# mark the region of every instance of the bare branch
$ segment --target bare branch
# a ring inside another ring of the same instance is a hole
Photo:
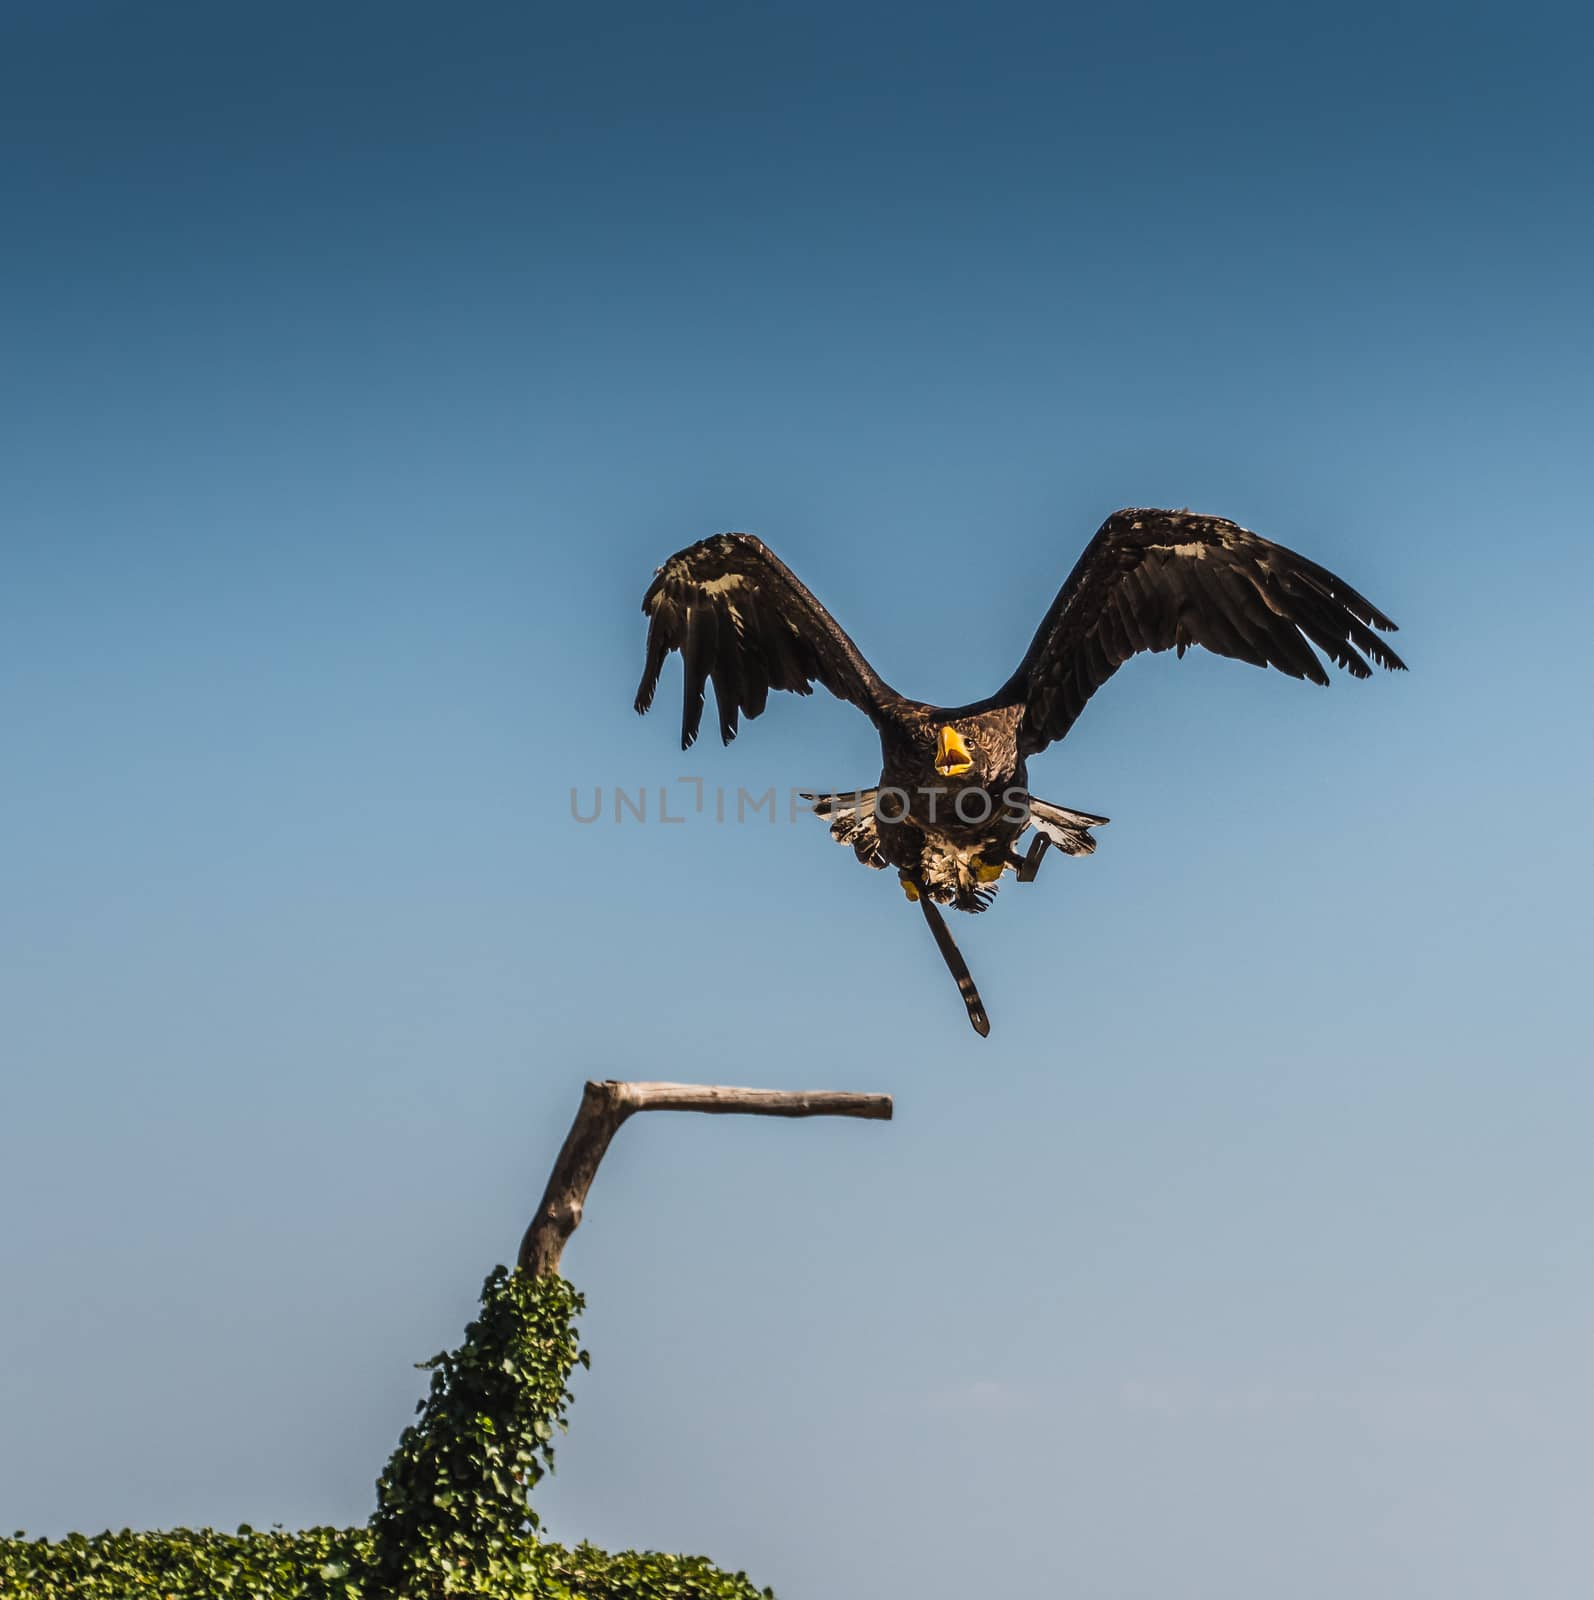
[[[714,1114],[738,1113],[786,1117],[840,1116],[889,1121],[893,1107],[889,1095],[822,1091],[779,1091],[721,1086],[607,1080],[586,1082],[580,1106],[551,1172],[542,1200],[522,1240],[518,1258],[519,1269],[539,1277],[558,1272],[563,1247],[580,1222],[589,1189],[614,1133],[634,1112],[656,1110],[691,1111]]]
[[[889,1121],[893,1113],[890,1095],[829,1091],[786,1091],[662,1082],[631,1082],[612,1085],[632,1110],[674,1110],[713,1113],[744,1113],[785,1117],[840,1116]]]

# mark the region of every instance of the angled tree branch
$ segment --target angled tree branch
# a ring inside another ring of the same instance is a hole
[[[892,1101],[889,1095],[818,1091],[782,1091],[658,1082],[605,1081],[587,1081],[580,1107],[551,1172],[542,1200],[523,1238],[518,1255],[518,1269],[538,1277],[557,1274],[563,1248],[582,1218],[585,1201],[598,1167],[616,1130],[635,1112],[657,1110],[750,1114],[783,1117],[842,1116],[879,1120],[892,1118]]]

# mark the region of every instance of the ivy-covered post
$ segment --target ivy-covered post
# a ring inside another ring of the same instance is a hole
[[[525,1537],[539,1526],[527,1494],[552,1466],[554,1429],[563,1430],[570,1371],[587,1360],[572,1322],[584,1305],[574,1288],[556,1276],[534,1279],[499,1266],[484,1282],[479,1316],[467,1327],[462,1345],[423,1364],[432,1373],[429,1391],[378,1482],[372,1537],[371,1595],[416,1600],[458,1594],[525,1594],[533,1581]]]
[[[667,1110],[723,1114],[751,1114],[792,1118],[839,1116],[889,1121],[894,1105],[889,1095],[825,1091],[784,1091],[660,1082],[603,1081],[587,1081],[579,1109],[557,1158],[539,1206],[524,1235],[518,1257],[519,1269],[535,1278],[557,1274],[563,1248],[581,1220],[587,1195],[598,1167],[616,1131],[636,1112]]]
[[[525,1596],[542,1593],[528,1535],[539,1527],[527,1494],[553,1465],[553,1433],[564,1428],[573,1365],[588,1363],[572,1321],[584,1307],[580,1294],[558,1275],[562,1249],[579,1222],[598,1165],[619,1126],[636,1112],[660,1110],[758,1114],[785,1117],[846,1116],[885,1120],[893,1114],[890,1096],[825,1092],[792,1092],[682,1084],[590,1081],[519,1251],[517,1271],[498,1266],[483,1285],[480,1316],[468,1326],[462,1346],[430,1360],[431,1387],[378,1482],[366,1595],[372,1600],[435,1600],[454,1595]],[[363,1592],[351,1580],[348,1595]]]

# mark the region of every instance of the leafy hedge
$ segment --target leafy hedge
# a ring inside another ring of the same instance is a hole
[[[573,1287],[556,1277],[533,1281],[499,1267],[484,1283],[481,1312],[459,1348],[423,1364],[433,1373],[429,1391],[378,1483],[378,1510],[366,1528],[214,1532],[75,1534],[59,1541],[0,1540],[0,1597],[10,1600],[427,1600],[456,1594],[518,1600],[772,1600],[772,1591],[755,1589],[743,1574],[725,1574],[703,1558],[565,1547],[539,1540],[527,1493],[553,1465],[552,1433],[563,1428],[571,1368],[587,1361],[571,1322],[584,1303]]]
[[[364,1600],[377,1592],[369,1583],[373,1543],[368,1529],[313,1528],[296,1532],[243,1529],[234,1534],[205,1530],[73,1534],[59,1541],[0,1540],[0,1595],[7,1600],[242,1600]],[[645,1552],[608,1553],[586,1544],[570,1548],[528,1539],[521,1542],[513,1570],[501,1574],[504,1588],[454,1590],[521,1600],[767,1600],[773,1591],[755,1589],[743,1574],[726,1574],[704,1558]]]

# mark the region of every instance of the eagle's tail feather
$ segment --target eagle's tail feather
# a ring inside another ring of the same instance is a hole
[[[1060,806],[1039,799],[1031,795],[1028,800],[1030,826],[1039,834],[1047,838],[1050,843],[1069,855],[1088,855],[1096,849],[1096,840],[1091,836],[1090,829],[1108,824],[1108,818]]]
[[[882,869],[888,864],[880,846],[875,810],[878,788],[828,794],[801,793],[801,798],[810,802],[814,813],[830,822],[830,834],[836,842],[850,846],[861,863],[875,869]]]

